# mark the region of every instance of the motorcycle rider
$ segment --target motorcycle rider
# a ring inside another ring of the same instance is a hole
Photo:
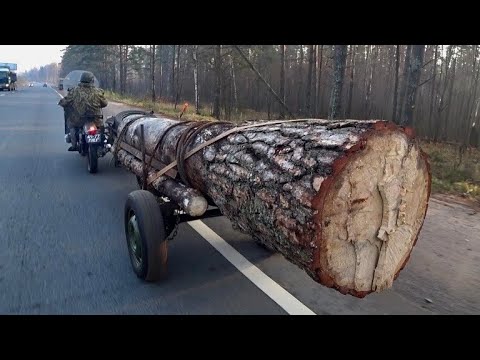
[[[94,85],[94,77],[93,73],[87,71],[82,74],[79,85],[69,91],[67,96],[61,99],[58,104],[65,109],[65,116],[70,133],[71,145],[68,151],[76,151],[78,141],[76,133],[76,128],[82,127],[86,121],[82,117],[88,114],[89,115],[101,115],[101,108],[107,107],[108,103],[105,97],[103,89],[97,88]],[[97,127],[103,126],[103,121],[97,117],[94,122]]]

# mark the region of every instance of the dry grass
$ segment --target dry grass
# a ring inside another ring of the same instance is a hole
[[[157,100],[154,104],[149,98],[136,98],[129,96],[125,96],[109,91],[105,91],[107,98],[112,101],[119,102],[129,105],[146,109],[150,111],[152,110],[156,113],[165,115],[165,116],[177,118],[181,112],[184,104],[184,102],[180,102],[175,110],[173,103],[161,100]],[[268,120],[268,113],[255,111],[250,109],[243,109],[232,113],[229,120],[223,112],[221,118],[236,123],[240,123],[249,120]],[[182,119],[195,120],[216,121],[216,119],[211,116],[211,108],[203,107],[199,109],[200,114],[196,114],[195,111],[194,104],[189,104],[186,112],[182,115]]]
[[[463,155],[461,161],[459,151],[457,147],[448,144],[423,142],[421,144],[424,151],[429,155],[432,174],[432,192],[437,193],[443,193],[459,195],[480,201],[480,149],[475,149],[467,150]],[[181,112],[183,107],[183,103],[178,105],[176,110],[173,103],[164,101],[158,101],[154,103],[149,99],[137,99],[132,97],[124,96],[112,92],[106,91],[107,99],[141,108],[170,117],[177,118]],[[230,121],[237,123],[251,120],[268,119],[268,114],[248,109],[232,113]],[[193,103],[188,105],[187,111],[183,115],[181,119],[199,121],[217,121],[210,114],[211,108],[204,108],[200,109],[200,114],[195,114]]]
[[[422,142],[421,146],[429,156],[432,174],[432,191],[440,193],[449,193],[471,198],[480,201],[480,149],[468,149],[462,155],[457,147],[450,144]]]

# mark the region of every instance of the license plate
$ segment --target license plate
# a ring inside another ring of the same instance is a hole
[[[94,143],[101,142],[101,134],[97,134],[93,135],[87,135],[86,138],[86,142],[89,143]]]

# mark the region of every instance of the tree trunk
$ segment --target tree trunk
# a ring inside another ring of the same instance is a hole
[[[120,94],[123,95],[124,93],[124,83],[123,85],[124,80],[123,76],[124,72],[124,66],[123,49],[123,45],[119,45],[119,80]]]
[[[363,297],[372,292],[389,288],[407,262],[424,220],[430,191],[430,176],[426,159],[410,132],[384,121],[354,121],[299,120],[280,124],[267,124],[240,130],[222,138],[180,162],[185,170],[170,175],[189,188],[193,189],[214,203],[236,228],[252,236],[255,240],[280,253],[303,270],[317,282],[346,294]],[[178,138],[188,130],[189,125],[174,120],[147,117],[133,121],[125,132],[125,143],[140,150],[139,136],[140,124],[144,124],[147,155],[152,155],[156,144],[171,125],[179,124],[167,132],[154,157],[163,164],[169,164],[176,159]],[[231,128],[234,124],[213,122],[193,135],[185,146],[185,153]],[[115,125],[118,133],[133,116],[117,114]]]
[[[315,117],[317,113],[318,103],[317,99],[318,95],[317,91],[318,89],[317,79],[318,81],[317,73],[317,69],[318,49],[318,45],[315,45],[314,55],[313,68],[313,107],[311,115],[311,117]]]
[[[350,67],[351,65],[350,74],[349,95],[348,99],[346,115],[346,119],[351,117],[351,111],[353,95],[354,82],[355,66],[355,56],[356,54],[355,49],[355,45],[350,45],[351,59]]]
[[[379,45],[372,45],[370,63],[370,72],[368,77],[368,81],[367,85],[365,102],[366,114],[365,118],[369,119],[372,115],[372,93],[374,76],[376,73],[376,66],[378,59],[379,49]]]
[[[408,74],[408,79],[406,94],[405,111],[404,109],[405,115],[400,123],[404,126],[413,126],[413,112],[415,107],[417,90],[420,78],[422,68],[425,49],[425,45],[412,45],[412,60],[410,66],[410,70]]]
[[[309,58],[308,65],[309,63],[308,70],[307,80],[306,91],[306,116],[311,117],[311,97],[312,81],[312,77],[314,57],[314,45],[310,45],[308,50]]]
[[[453,90],[455,81],[456,67],[456,62],[457,58],[455,57],[454,56],[452,63],[452,67],[451,78],[449,82],[448,97],[447,103],[443,105],[446,107],[445,120],[444,119],[445,126],[445,130],[444,139],[445,141],[448,137],[448,128],[450,115],[452,107],[452,102]]]
[[[178,103],[179,97],[181,90],[180,84],[181,72],[181,45],[177,45],[176,66],[176,75],[177,73],[176,80],[175,88],[174,105],[174,109],[176,110]]]
[[[175,54],[176,45],[173,45],[172,57],[171,72],[171,95],[172,103],[175,99],[176,92],[175,85],[175,66],[176,52]]]
[[[320,48],[320,54],[318,64],[318,79],[317,83],[318,107],[318,111],[316,114],[317,117],[322,111],[322,89],[321,85],[322,73],[323,51],[323,45],[321,45]]]
[[[403,118],[404,101],[405,97],[406,90],[408,82],[408,78],[410,65],[411,49],[411,45],[407,45],[405,58],[403,75],[402,84],[400,91],[399,106],[398,113],[396,117],[397,121],[401,122]]]
[[[122,86],[123,84],[122,94],[125,94],[126,92],[127,87],[127,83],[128,63],[128,45],[124,45],[123,58],[123,71],[122,78],[123,76]]]
[[[220,107],[221,85],[221,45],[216,45],[215,48],[215,86],[214,101],[213,116],[217,119],[221,118],[220,117]]]
[[[473,138],[475,138],[476,127],[474,125],[474,120],[476,116],[476,112],[478,111],[478,104],[476,104],[476,97],[480,72],[480,67],[476,66],[475,78],[473,82],[473,92],[472,97],[473,101],[470,112],[468,114],[467,130],[463,142],[465,144],[471,144],[472,133],[474,134]],[[478,47],[479,46],[475,45],[474,56],[475,57],[474,68],[475,69],[476,60]]]
[[[329,119],[337,119],[340,114],[341,109],[342,93],[345,69],[347,49],[347,45],[335,45],[334,54],[334,62],[333,85],[330,103],[330,108]]]
[[[467,103],[465,107],[466,115],[464,116],[465,120],[462,125],[460,131],[460,142],[465,145],[468,144],[470,129],[472,124],[471,119],[472,112],[474,111],[475,105],[475,101],[477,89],[478,78],[477,63],[477,45],[473,45],[472,54],[473,54],[472,69],[469,86],[469,93]]]
[[[235,66],[233,58],[234,57],[230,55],[231,74],[233,91],[234,105],[234,111],[236,112],[238,109],[238,104],[237,85],[235,69]]]
[[[197,56],[198,50],[198,45],[193,45],[192,55],[193,61],[193,66],[194,86],[195,107],[195,110],[196,114],[200,114],[199,107],[199,100],[198,79],[198,60]]]
[[[400,45],[396,45],[395,64],[395,78],[394,89],[393,102],[392,117],[392,121],[396,123],[397,123],[397,107],[398,89],[399,75],[400,55]]]
[[[443,89],[441,93],[437,110],[437,121],[438,126],[436,126],[435,140],[441,138],[445,140],[446,136],[446,122],[442,120],[442,115],[444,108],[445,98],[445,94],[447,89],[449,77],[449,67],[453,49],[453,45],[450,45],[447,50],[446,59],[442,63],[442,71],[440,75],[440,83],[439,88],[442,81],[442,74],[443,76]],[[443,65],[445,65],[445,71],[443,71]]]
[[[434,58],[433,70],[432,81],[430,97],[430,104],[428,122],[428,131],[430,134],[433,128],[432,119],[432,118],[434,110],[434,106],[436,103],[436,95],[435,91],[436,79],[437,70],[438,54],[438,45],[435,45]]]
[[[286,45],[282,45],[280,46],[281,50],[281,59],[280,80],[280,98],[283,104],[285,104],[285,71],[286,61],[285,57],[286,49]],[[285,117],[285,111],[284,107],[280,107],[280,119],[284,119]]]
[[[300,45],[300,55],[299,74],[297,100],[297,113],[303,115],[304,113],[304,107],[303,86],[303,72],[304,54],[304,50],[303,45]]]
[[[156,45],[151,45],[151,90],[152,102],[156,102],[155,85],[155,61],[156,63],[155,55]]]

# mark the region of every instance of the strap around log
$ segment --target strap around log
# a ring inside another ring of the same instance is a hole
[[[181,159],[177,159],[155,174],[149,177],[147,183],[149,185],[162,176],[168,171],[176,166],[181,161],[183,162],[194,154],[206,147],[220,140],[233,133],[251,128],[258,127],[288,123],[297,122],[318,121],[318,119],[292,119],[294,120],[273,121],[248,125],[237,127],[232,128],[201,144],[187,153]],[[212,125],[219,124],[218,122],[210,122]]]

